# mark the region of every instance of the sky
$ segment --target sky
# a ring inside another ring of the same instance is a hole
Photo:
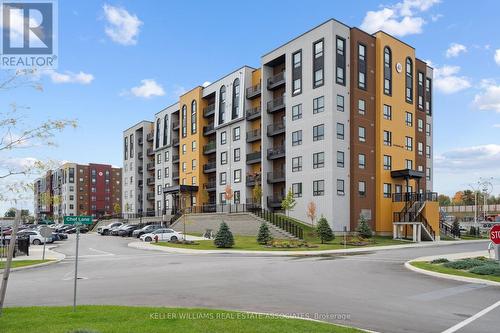
[[[494,194],[500,194],[500,41],[497,17],[500,10],[500,1],[484,0],[479,2],[443,0],[355,1],[133,1],[59,0],[58,5],[58,27],[59,61],[57,70],[41,72],[36,79],[43,85],[43,92],[26,87],[0,92],[0,112],[7,110],[13,102],[26,108],[23,127],[27,128],[48,119],[77,119],[78,129],[68,129],[56,137],[57,146],[28,148],[0,153],[0,170],[37,159],[122,165],[122,131],[141,120],[151,120],[154,114],[177,100],[179,95],[195,86],[214,81],[243,65],[260,66],[260,56],[302,33],[332,18],[371,33],[381,29],[414,46],[418,57],[430,63],[435,70],[434,91],[434,190],[449,195],[466,188],[480,177],[493,177]],[[31,209],[33,204],[28,201],[21,205]],[[11,203],[0,203],[1,212]],[[2,70],[0,78],[9,74]]]

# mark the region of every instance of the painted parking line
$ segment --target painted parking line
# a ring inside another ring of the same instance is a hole
[[[500,306],[500,301],[497,301],[497,302],[479,312],[465,320],[442,332],[443,333],[453,333],[459,330],[474,321],[478,319],[486,314],[499,306]]]
[[[466,292],[484,288],[488,285],[476,284],[465,284],[459,286],[436,290],[431,292],[415,295],[410,297],[410,299],[422,301],[432,301],[452,296],[460,294]]]

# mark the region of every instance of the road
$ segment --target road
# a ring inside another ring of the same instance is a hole
[[[202,307],[274,313],[302,314],[337,323],[383,332],[442,332],[500,300],[500,287],[465,283],[422,275],[406,269],[403,264],[406,260],[429,255],[485,250],[486,243],[463,244],[458,245],[381,251],[346,256],[284,257],[253,255],[192,255],[145,251],[126,247],[131,239],[86,234],[81,237],[78,291],[78,304],[103,304]],[[61,244],[57,250],[67,255],[66,259],[54,265],[12,273],[6,300],[7,306],[50,305],[71,305],[73,295],[74,235],[69,240]],[[500,325],[500,307],[497,308],[462,328],[459,332],[482,333],[495,332]]]

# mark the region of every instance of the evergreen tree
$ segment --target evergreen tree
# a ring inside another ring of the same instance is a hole
[[[362,215],[361,214],[359,221],[356,231],[358,232],[358,234],[364,238],[371,238],[373,235],[373,233],[371,229],[364,216]]]
[[[272,237],[269,229],[266,223],[264,221],[260,226],[257,238],[257,242],[262,245],[265,245],[269,243],[272,239]]]
[[[214,240],[214,245],[219,248],[231,248],[234,244],[234,239],[232,234],[228,226],[225,222],[222,222]]]
[[[333,240],[335,237],[330,227],[326,218],[322,216],[321,217],[317,223],[316,232],[321,241],[322,245],[325,241],[327,242]]]
[[[452,225],[452,229],[451,233],[456,237],[460,237],[460,225],[457,218],[455,218]]]

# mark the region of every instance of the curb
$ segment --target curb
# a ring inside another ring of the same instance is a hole
[[[47,249],[49,249],[49,250],[57,253],[61,255],[63,257],[56,259],[46,259],[51,261],[27,266],[26,266],[14,268],[11,268],[10,272],[14,272],[19,271],[30,269],[37,268],[54,264],[60,262],[66,258],[66,257],[67,256],[62,253],[53,250],[53,249],[58,247],[59,246],[55,246]],[[3,274],[4,270],[5,269],[0,269],[0,274]]]
[[[139,249],[141,250],[156,251],[180,254],[204,255],[209,254],[250,254],[257,255],[280,256],[309,256],[331,254],[341,254],[380,251],[396,249],[417,248],[436,246],[447,246],[451,245],[484,242],[489,240],[471,240],[469,241],[446,241],[423,243],[414,243],[398,245],[393,245],[369,247],[365,247],[344,249],[309,251],[261,251],[239,250],[202,250],[178,248],[154,245],[149,243],[139,242],[134,242],[128,243],[128,247]]]

